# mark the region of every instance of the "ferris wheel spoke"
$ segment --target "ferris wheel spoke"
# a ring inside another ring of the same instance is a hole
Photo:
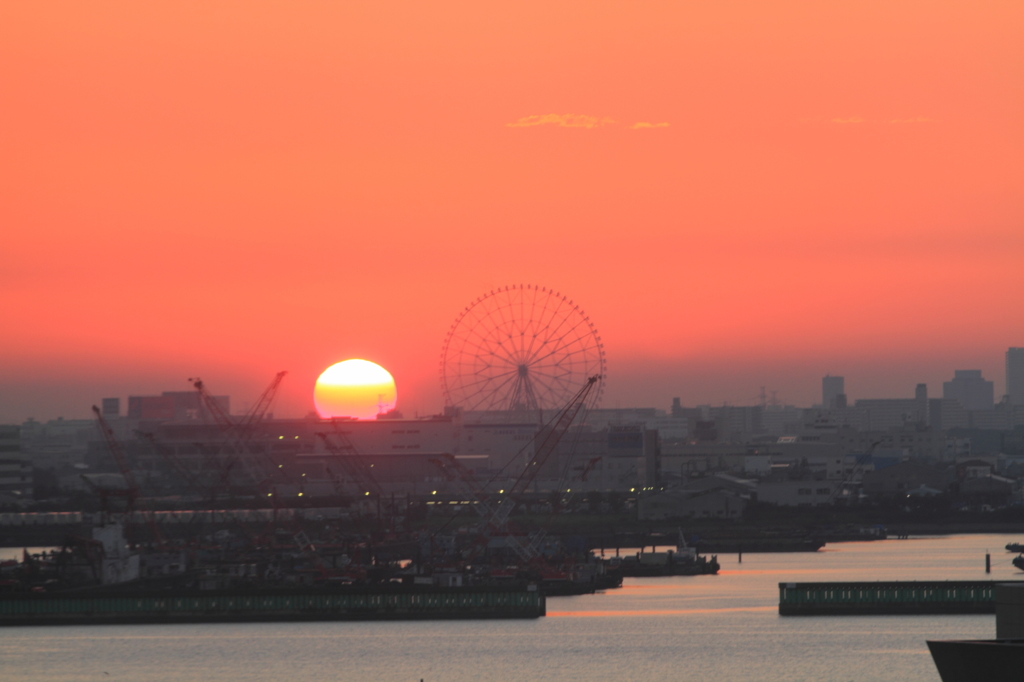
[[[594,330],[588,325],[582,327],[582,323],[576,325],[554,340],[549,343],[553,346],[549,352],[556,352],[560,349],[565,348],[582,347],[595,349],[599,349],[599,343],[594,337]]]
[[[571,384],[565,381],[560,381],[556,378],[550,376],[534,375],[534,382],[540,387],[544,389],[547,393],[552,395],[556,394],[564,394]]]
[[[548,337],[548,339],[565,345],[564,340],[567,337],[577,332],[577,331],[581,325],[588,325],[587,319],[581,319],[570,327],[559,333],[557,337],[553,334]],[[556,331],[560,330],[563,325],[561,323]]]
[[[524,348],[524,364],[529,362],[529,358],[533,357],[536,353],[537,343],[541,336],[539,332],[538,325],[532,321],[537,320],[537,300],[540,294],[539,290],[535,290],[531,301],[530,320],[530,337],[529,342]]]
[[[514,342],[511,342],[507,348],[503,345],[511,338],[514,338],[516,327],[514,318],[506,315],[506,306],[499,306],[492,310],[487,311],[487,317],[491,324],[491,329],[494,331],[495,341],[500,344],[504,352],[512,363],[519,364]]]
[[[507,378],[494,387],[490,388],[486,386],[482,386],[475,391],[465,396],[463,399],[466,403],[471,403],[479,394],[484,394],[485,397],[478,402],[466,408],[470,410],[475,409],[488,400],[485,396],[497,396],[508,383],[516,379],[518,375],[514,375]],[[492,398],[491,407],[494,403]]]
[[[565,345],[551,350],[544,355],[530,360],[529,366],[542,366],[543,362],[551,358],[558,358],[590,352],[597,351],[597,348],[585,348],[569,349]]]
[[[565,370],[564,368],[558,367],[546,372],[540,373],[534,373],[534,376],[537,381],[541,381],[552,384],[556,383],[560,384],[573,383],[583,385],[582,377],[577,377],[574,382],[573,377],[575,373]]]
[[[516,359],[519,364],[523,364],[526,357],[526,340],[529,329],[532,323],[532,318],[527,316],[525,310],[527,294],[527,290],[520,289],[512,306],[512,311],[514,322],[515,337],[514,342],[516,349]]]
[[[533,358],[529,364],[530,367],[541,366],[548,361],[559,361],[564,358],[581,355],[591,355],[595,356],[599,355],[599,348],[595,345],[585,345],[571,342],[550,350],[545,355]]]
[[[552,326],[556,315],[561,311],[566,302],[563,298],[559,297],[550,297],[545,300],[539,321],[537,325],[537,339],[540,345],[533,344],[536,350],[531,352],[531,360],[543,348],[549,344],[556,342],[555,333],[559,325]],[[552,306],[552,298],[554,302]]]
[[[567,309],[569,308],[567,299],[563,297],[558,299],[554,308],[551,312],[551,320],[545,324],[544,328],[549,331],[548,339],[554,338],[565,323],[569,321],[570,315],[562,313],[563,308]],[[551,325],[557,321],[557,324]]]
[[[518,373],[516,370],[490,374],[482,376],[481,377],[479,372],[469,375],[477,377],[472,381],[461,381],[458,385],[462,388],[470,388],[478,385],[482,383],[498,381]]]
[[[484,315],[476,320],[473,326],[465,330],[466,335],[464,338],[469,338],[475,336],[486,342],[492,342],[499,337],[500,326],[494,324],[494,320],[488,315]],[[487,334],[482,333],[481,330],[487,331]],[[484,324],[491,325],[485,328]]]
[[[514,358],[511,357],[504,346],[499,342],[490,343],[490,344],[478,342],[467,339],[464,345],[469,345],[476,349],[483,355],[499,358],[510,364],[514,364]]]

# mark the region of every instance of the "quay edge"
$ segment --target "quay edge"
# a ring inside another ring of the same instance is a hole
[[[208,592],[193,591],[157,592],[109,591],[86,593],[53,593],[4,596],[0,601],[0,626],[75,624],[151,624],[237,622],[469,619],[530,619],[546,616],[546,597],[539,589],[508,590],[479,588],[385,589],[290,590],[230,591]]]

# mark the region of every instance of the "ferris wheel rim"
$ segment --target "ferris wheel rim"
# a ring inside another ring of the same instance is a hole
[[[603,342],[589,316],[577,303],[557,290],[545,286],[514,284],[493,289],[479,296],[460,311],[445,336],[439,364],[440,379],[446,405],[457,405],[467,410],[558,409],[592,376],[601,377],[587,404],[592,407],[599,403],[603,393],[606,364]]]

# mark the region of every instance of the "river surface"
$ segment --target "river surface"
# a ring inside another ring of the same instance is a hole
[[[711,682],[939,681],[925,639],[994,638],[995,616],[925,616],[779,617],[778,582],[909,580],[1024,579],[1003,547],[1007,542],[1024,540],[1021,536],[975,535],[833,544],[816,553],[756,554],[721,556],[722,571],[716,576],[627,579],[623,588],[593,595],[548,599],[548,616],[537,620],[27,627],[0,629],[0,677],[7,681],[64,682],[95,680],[188,681],[380,680],[402,682],[515,682],[700,680]],[[983,572],[986,550],[992,554],[992,575]]]

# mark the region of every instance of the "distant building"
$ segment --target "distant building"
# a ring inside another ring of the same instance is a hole
[[[953,381],[943,382],[943,398],[958,400],[963,408],[967,410],[992,410],[994,406],[994,389],[993,382],[984,380],[981,370],[956,370]]]
[[[24,456],[21,449],[20,427],[12,425],[0,425],[0,504],[33,499],[32,467],[28,458]]]
[[[197,391],[186,391],[184,392],[165,392],[158,396],[129,396],[128,403],[127,417],[131,419],[165,421],[188,421],[200,419],[211,422],[212,417],[208,415]],[[213,399],[225,413],[230,413],[230,396],[213,396]]]
[[[35,469],[61,469],[85,462],[91,442],[102,440],[94,419],[68,419],[58,418],[44,423],[31,419],[23,422],[20,428],[21,452],[31,463]],[[127,435],[119,429],[123,426],[115,420],[111,425],[118,437],[122,439]]]
[[[662,520],[674,518],[741,518],[750,495],[746,497],[724,487],[719,487],[697,491],[681,488],[674,488],[660,492],[639,496],[637,503],[637,516],[639,520]]]
[[[1024,405],[1024,348],[1012,347],[1006,351],[1006,394],[1009,399],[1009,403],[1013,405]]]
[[[784,506],[811,506],[830,505],[834,503],[839,485],[839,481],[829,480],[774,480],[759,482],[757,490],[757,501]]]
[[[120,416],[120,398],[102,398],[102,415],[107,419],[116,418]]]
[[[948,490],[953,481],[953,472],[949,469],[941,469],[922,463],[909,460],[865,474],[863,482],[863,492],[869,495],[881,497],[905,497],[910,491],[924,487],[941,491]]]
[[[861,427],[865,430],[884,431],[894,428],[902,428],[907,425],[926,423],[927,417],[928,402],[923,403],[916,398],[910,399],[865,399],[857,400],[854,407],[859,414]]]
[[[844,377],[826,375],[822,380],[822,406],[828,409],[833,409],[839,407],[840,396],[843,396],[842,400],[844,408],[846,401],[844,383]]]

